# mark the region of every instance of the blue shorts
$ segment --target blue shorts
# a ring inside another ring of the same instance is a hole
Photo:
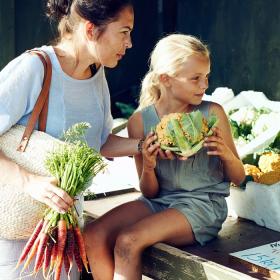
[[[137,199],[142,201],[155,213],[171,208],[176,209],[183,214],[191,225],[196,241],[203,245],[207,242],[216,237],[221,228],[223,223],[227,217],[228,210],[226,201],[224,195],[212,193],[205,193],[193,194],[192,192],[180,193],[176,192],[176,193],[150,199],[143,196]]]

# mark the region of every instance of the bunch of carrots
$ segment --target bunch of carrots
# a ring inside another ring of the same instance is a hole
[[[54,280],[59,280],[63,266],[63,264],[69,280],[72,267],[75,259],[78,269],[81,273],[83,264],[88,273],[88,265],[83,238],[78,223],[78,218],[75,205],[64,214],[59,213],[52,209],[48,208],[44,215],[35,228],[31,236],[26,244],[18,261],[17,268],[23,263],[22,274],[35,257],[34,269],[32,274],[37,274],[42,268],[44,279],[50,279],[54,276]],[[99,172],[104,169],[105,164],[101,156],[93,149],[88,146],[84,137],[86,129],[90,127],[88,123],[77,123],[67,130],[63,137],[64,144],[59,146],[47,156],[45,163],[48,170],[58,180],[58,186],[67,192],[73,198],[82,193],[88,186],[93,177]]]

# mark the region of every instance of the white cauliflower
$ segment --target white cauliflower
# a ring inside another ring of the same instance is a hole
[[[230,114],[230,119],[237,122],[238,125],[243,124],[250,124],[257,118],[258,114],[257,110],[253,107],[249,106],[245,107],[242,107],[234,113]]]
[[[260,135],[264,132],[270,128],[271,128],[274,126],[278,126],[280,130],[280,114],[275,112],[271,112],[267,114],[262,114],[257,118],[252,127],[252,129],[251,133],[256,137]]]

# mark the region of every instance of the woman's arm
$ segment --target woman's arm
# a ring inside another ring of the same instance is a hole
[[[149,134],[143,143],[142,148],[142,154],[139,153],[134,156],[136,166],[138,175],[140,180],[140,188],[144,196],[151,198],[156,196],[158,192],[159,188],[158,181],[155,173],[156,159],[158,152],[159,148],[158,144],[153,144],[154,140],[155,140],[155,136]],[[143,139],[144,135],[142,117],[140,112],[135,112],[130,118],[128,122],[128,131],[129,137],[134,138],[138,138]]]
[[[244,169],[243,164],[238,155],[232,136],[229,122],[227,117],[223,109],[219,104],[213,103],[210,108],[210,114],[213,113],[217,116],[219,121],[217,126],[214,130],[214,135],[209,137],[205,142],[205,146],[209,148],[208,155],[218,155],[221,159],[223,163],[224,171],[226,178],[235,184],[238,185],[244,181],[245,177],[245,173]]]
[[[47,205],[57,211],[61,213],[67,212],[69,208],[73,205],[73,201],[71,197],[64,191],[56,186],[57,183],[55,178],[49,177],[45,177],[36,175],[29,172],[5,156],[1,150],[0,153],[0,177],[2,182],[8,182],[13,185],[17,186],[33,198]]]
[[[140,140],[140,138],[132,139],[119,136],[112,134],[110,134],[107,139],[105,143],[101,148],[101,154],[105,157],[117,157],[134,155],[139,154],[138,148],[138,144]]]

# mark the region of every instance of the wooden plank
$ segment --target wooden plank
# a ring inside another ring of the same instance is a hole
[[[143,255],[143,274],[149,276],[156,280],[205,280],[217,279],[230,280],[248,280],[257,279],[216,263],[210,261],[191,254],[174,247],[161,243],[159,243],[147,249],[146,249]]]
[[[8,62],[14,58],[15,54],[15,0],[10,0],[8,1],[0,1],[0,44],[1,48],[0,55],[0,69],[2,69]]]
[[[222,229],[219,234],[218,237],[203,247],[195,245],[183,247],[182,250],[183,250],[200,257],[230,268],[246,274],[250,274],[258,279],[267,280],[268,278],[254,270],[243,265],[230,262],[229,254],[235,252],[262,245],[280,240],[280,232],[274,231],[257,225],[253,222],[243,219],[235,219],[231,217],[228,217],[224,224]]]

